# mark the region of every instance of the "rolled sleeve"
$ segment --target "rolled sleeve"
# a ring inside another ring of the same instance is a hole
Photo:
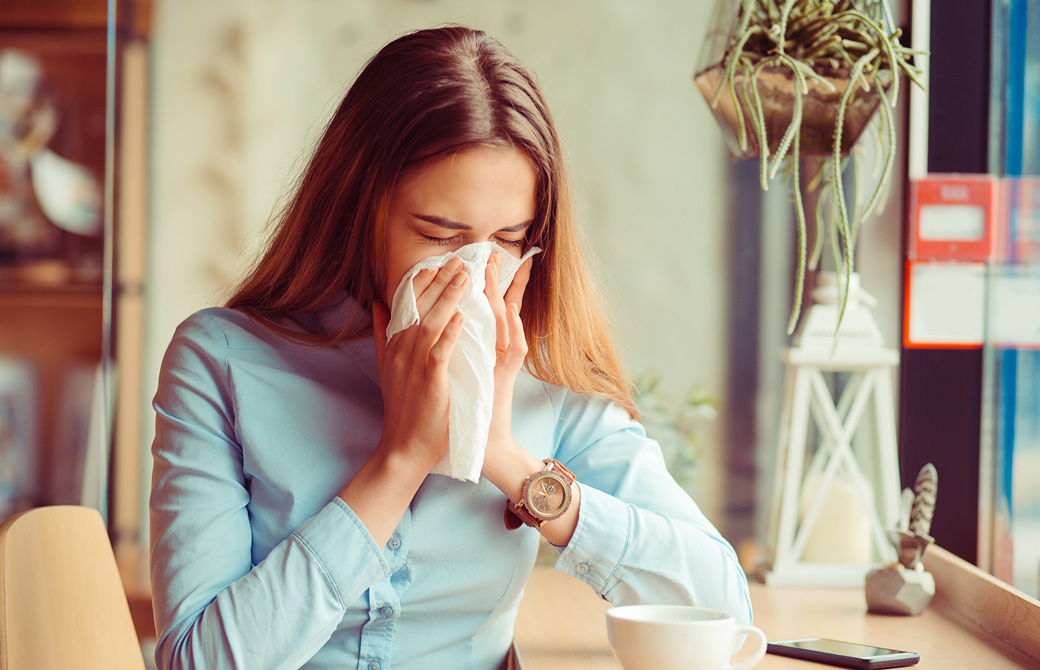
[[[554,567],[587,583],[602,596],[610,591],[628,546],[633,519],[630,507],[620,500],[579,482],[581,507],[577,526],[571,540],[559,556]]]
[[[555,567],[588,583],[599,595],[614,604],[686,604],[726,611],[743,623],[752,620],[747,580],[733,549],[666,469],[659,445],[619,406],[599,398],[591,398],[565,392],[567,397],[554,399],[554,406],[559,407],[554,456],[576,475],[581,494],[578,523],[573,536],[556,561]]]
[[[341,605],[344,609],[359,596],[367,586],[389,575],[390,569],[380,549],[365,526],[350,507],[341,499],[337,497],[320,512],[298,528],[293,535],[315,558],[322,567],[339,599]]]
[[[219,319],[197,314],[180,326],[165,356],[155,399],[156,428],[150,514],[153,605],[157,634],[156,661],[160,668],[299,668],[329,640],[352,602],[390,571],[385,559],[364,525],[344,502],[335,497],[292,530],[254,565],[249,480],[245,470],[227,361],[228,343]]]

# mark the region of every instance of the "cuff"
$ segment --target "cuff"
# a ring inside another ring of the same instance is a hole
[[[344,609],[372,584],[390,574],[389,566],[368,530],[348,505],[337,496],[317,514],[299,527],[293,535],[317,560],[329,578]]]
[[[618,567],[626,551],[631,533],[632,515],[628,505],[614,497],[579,482],[580,494],[580,504],[578,524],[571,539],[554,564],[554,568],[574,576],[590,585],[602,596],[610,590]]]

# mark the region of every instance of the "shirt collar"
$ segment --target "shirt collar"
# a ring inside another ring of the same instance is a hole
[[[340,296],[325,307],[316,310],[314,317],[322,332],[333,333],[341,331],[351,319],[363,318],[370,323],[371,319],[369,312],[361,307],[354,298],[345,291],[341,291]],[[372,332],[370,325],[365,334],[356,339],[340,343],[336,345],[355,361],[365,374],[378,384],[379,376]]]

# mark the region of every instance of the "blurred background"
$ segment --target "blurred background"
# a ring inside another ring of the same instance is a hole
[[[308,2],[261,1],[212,3],[186,0],[155,5],[149,80],[149,230],[146,293],[144,395],[151,393],[160,357],[177,323],[192,311],[221,301],[224,290],[253,255],[273,207],[285,194],[314,141],[360,67],[387,41],[416,28],[455,22],[479,28],[498,38],[536,74],[558,125],[568,160],[578,218],[586,248],[603,290],[627,372],[632,378],[656,377],[655,396],[665,420],[682,415],[690,392],[702,401],[695,421],[685,412],[688,442],[669,432],[671,451],[691,448],[696,467],[683,473],[688,488],[712,520],[739,539],[753,535],[758,439],[770,444],[778,415],[782,368],[778,354],[791,304],[793,228],[789,193],[779,184],[763,199],[754,172],[732,162],[709,108],[693,83],[694,68],[715,4],[714,0],[597,1],[569,2],[450,1]],[[899,342],[901,192],[896,189],[885,212],[863,232],[858,258],[872,293],[885,300],[877,315],[889,343]],[[765,422],[765,435],[757,435],[748,420]],[[749,197],[767,211],[748,214]],[[761,345],[765,377],[757,384]],[[748,238],[739,228],[760,229]]]
[[[563,138],[584,245],[606,299],[626,370],[638,385],[649,431],[660,439],[677,478],[750,563],[761,541],[778,431],[796,241],[790,193],[781,181],[763,193],[755,161],[734,163],[692,76],[717,0],[223,0],[142,0],[111,2],[13,2],[0,19],[0,113],[13,108],[8,128],[26,156],[50,151],[52,177],[33,175],[45,161],[1,153],[11,167],[0,175],[0,193],[35,192],[31,215],[41,222],[34,242],[10,242],[0,266],[0,394],[8,404],[7,446],[0,450],[0,517],[33,504],[81,502],[104,509],[116,545],[140,549],[147,540],[147,494],[154,415],[150,405],[162,356],[177,324],[197,309],[220,304],[258,249],[268,221],[307,159],[314,141],[359,69],[384,43],[410,30],[454,22],[480,28],[502,41],[537,75]],[[1007,12],[1026,12],[1021,31],[1040,22],[1036,0],[1006,3],[954,3],[943,12],[931,12],[927,2],[889,3],[898,24],[932,37],[932,87],[912,111],[904,95],[897,110],[899,149],[893,184],[878,214],[859,233],[856,262],[885,342],[904,354],[896,389],[904,486],[927,459],[937,462],[941,482],[935,532],[939,542],[993,569],[994,548],[1011,539],[999,513],[1001,482],[998,391],[1012,364],[1018,381],[1036,379],[1032,361],[1007,361],[982,341],[969,348],[904,348],[907,179],[931,173],[1036,174],[1034,78],[1040,78],[1036,31],[1016,33]],[[1035,383],[1021,389],[1023,420],[1037,416]],[[1019,167],[1006,162],[1011,127],[1018,128]],[[49,198],[32,179],[78,194],[76,198]],[[1040,563],[1032,557],[1024,565],[1034,590]],[[1025,92],[1017,107],[1005,102],[1016,85]],[[1017,451],[1026,460],[1038,449],[1028,443]],[[1019,482],[1017,490],[1040,490],[1040,482]],[[69,84],[89,82],[86,94]]]

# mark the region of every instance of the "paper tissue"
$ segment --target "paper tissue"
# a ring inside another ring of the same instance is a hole
[[[516,258],[499,245],[489,241],[467,245],[453,252],[424,259],[409,270],[396,290],[392,302],[390,318],[386,333],[388,341],[397,333],[419,322],[413,279],[419,271],[429,268],[439,268],[457,255],[470,278],[458,308],[465,317],[461,333],[449,362],[449,443],[447,453],[431,472],[470,482],[478,482],[491,421],[496,357],[496,321],[485,293],[485,271],[488,259],[494,250],[499,250],[499,284],[504,294],[522,262],[540,251],[537,247],[531,249],[521,258]]]

